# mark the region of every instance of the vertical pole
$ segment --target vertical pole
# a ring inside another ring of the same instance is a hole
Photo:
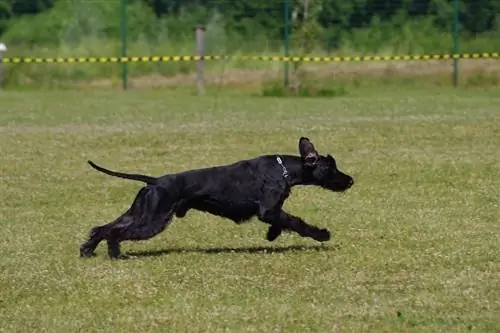
[[[3,53],[0,49],[0,90],[2,89],[3,77],[3,65],[4,67],[3,61],[3,57],[2,53]]]
[[[121,46],[121,57],[127,57],[127,7],[126,9],[127,4],[127,0],[120,0],[121,8]],[[122,79],[123,89],[127,91],[128,85],[128,62],[123,62],[122,69]]]
[[[4,68],[3,59],[3,53],[7,51],[7,48],[5,44],[4,43],[0,43],[0,90],[2,89],[3,79],[3,72]]]
[[[453,5],[453,52],[456,56],[460,52],[459,42],[459,0],[454,0]],[[454,58],[453,63],[453,84],[456,88],[458,86],[459,72],[459,68],[458,64],[460,59]]]
[[[204,81],[204,58],[203,60],[204,52],[204,36],[205,28],[202,26],[196,26],[196,45],[197,55],[201,57],[197,64],[197,72],[196,81],[199,94],[204,94],[205,90]]]
[[[290,0],[284,0],[284,56],[287,57],[289,56],[289,45],[290,33],[289,28],[290,22]],[[284,84],[285,88],[288,87],[289,83],[289,62],[285,60],[284,67]]]
[[[3,81],[3,67],[4,65],[2,59],[2,53],[0,50],[0,90],[2,89]]]

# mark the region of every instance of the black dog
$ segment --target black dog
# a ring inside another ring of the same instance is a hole
[[[300,156],[282,155],[268,155],[227,165],[188,171],[156,178],[144,175],[123,173],[107,170],[88,161],[93,168],[109,175],[144,182],[148,185],[140,189],[130,208],[113,222],[92,228],[89,238],[80,248],[80,255],[85,258],[94,255],[94,250],[102,240],[106,240],[108,245],[108,253],[111,258],[120,258],[120,242],[127,240],[146,240],[162,232],[174,216],[184,217],[189,210],[193,209],[206,212],[229,219],[239,224],[256,216],[261,221],[270,225],[267,235],[267,241],[274,241],[284,230],[293,231],[304,237],[309,237],[321,242],[330,240],[330,232],[308,224],[301,219],[284,211],[282,207],[294,185],[315,185],[333,191],[345,191],[353,185],[353,178],[337,169],[335,158],[330,155],[320,156],[308,138],[302,137],[299,141]]]

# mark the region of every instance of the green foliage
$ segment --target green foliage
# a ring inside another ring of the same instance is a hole
[[[482,71],[465,79],[465,86],[470,87],[486,87],[499,86],[500,84],[500,78],[499,76],[485,71]]]
[[[463,1],[461,11],[462,23],[466,30],[472,33],[479,33],[493,30],[500,31],[500,1],[496,0],[475,0],[473,1]]]
[[[283,1],[249,0],[129,0],[129,23],[131,36],[138,33],[150,34],[159,30],[168,31],[169,38],[184,37],[197,24],[207,24],[216,12],[224,14],[220,26],[230,35],[237,35],[244,38],[251,38],[257,34],[264,35],[270,39],[282,38],[284,25],[283,12]],[[370,27],[373,22],[383,22],[390,25],[394,29],[410,21],[429,18],[433,26],[444,31],[450,31],[452,19],[452,0],[403,0],[398,2],[386,0],[357,0],[353,1],[335,0],[290,0],[296,10],[299,4],[309,3],[310,16],[314,18],[315,39],[320,39],[324,45],[335,49],[346,34],[351,34],[353,30]],[[8,21],[12,29],[17,30],[24,29],[27,35],[30,31],[34,33],[42,27],[51,28],[57,24],[60,28],[81,25],[84,32],[91,33],[97,30],[108,37],[116,37],[119,24],[119,1],[49,0],[20,0],[14,1],[0,0],[0,26],[5,30]],[[463,31],[475,34],[497,30],[500,19],[500,2],[496,0],[461,1],[460,13],[461,27]],[[28,16],[32,23],[31,30],[27,28],[28,22],[19,22],[23,16]],[[53,8],[57,9],[53,15],[44,15]],[[39,21],[53,21],[44,24]],[[40,37],[41,32],[37,32],[35,36]],[[138,20],[136,28],[133,20]],[[42,18],[35,18],[42,13]],[[38,14],[34,19],[31,14]],[[19,28],[19,23],[25,27]]]
[[[8,43],[17,45],[21,44],[29,46],[38,45],[50,45],[67,44],[72,45],[80,43],[86,37],[108,38],[112,36],[116,38],[120,35],[120,18],[119,1],[93,1],[71,0],[59,0],[54,7],[35,16],[21,16],[12,23],[11,28],[1,37]],[[158,29],[158,23],[152,10],[141,1],[132,1],[128,7],[128,15],[127,19],[129,27],[128,34],[133,41],[141,36],[149,38],[154,38]]]
[[[322,54],[335,52],[343,54],[446,53],[452,50],[451,26],[452,22],[452,0],[404,0],[397,2],[386,0],[290,0],[292,9],[292,55]],[[206,26],[206,54],[282,54],[284,21],[282,1],[248,0],[128,0],[127,35],[130,55],[167,54],[192,54],[195,50],[193,28],[200,24]],[[114,56],[120,54],[120,1],[53,0],[19,1],[0,0],[0,26],[1,40],[9,46],[8,56]],[[461,52],[497,52],[500,48],[500,2],[496,0],[474,0],[467,2],[461,1],[460,13],[461,33]],[[121,67],[105,64],[58,66],[15,65],[7,68],[6,79],[8,84],[26,82],[44,82],[48,80],[88,80],[107,77],[118,77]],[[166,75],[191,72],[194,67],[192,63],[142,64],[131,65],[133,75],[155,74]],[[253,64],[234,62],[226,66],[270,68],[268,64]],[[294,63],[295,90],[301,84],[300,63]],[[220,65],[206,63],[208,68]]]
[[[308,80],[301,82],[301,85],[296,88],[294,87],[285,87],[282,81],[274,80],[270,80],[263,83],[261,89],[261,97],[320,97],[324,98],[329,97],[338,97],[347,95],[347,90],[345,85],[336,84],[330,81],[312,80]]]
[[[311,53],[314,49],[318,47],[317,43],[319,38],[323,32],[323,28],[319,23],[318,18],[322,10],[321,0],[296,0],[293,2],[291,23],[292,25],[291,33],[292,37],[292,48],[298,52],[298,55],[305,56]]]
[[[6,30],[7,24],[12,12],[11,3],[9,0],[0,0],[0,35]]]
[[[324,29],[320,24],[318,18],[322,11],[322,5],[320,0],[296,0],[293,2],[292,17],[291,16],[292,24],[292,46],[295,55],[302,56],[306,56],[318,48],[318,40]],[[317,92],[314,88],[312,91],[310,86],[304,86],[304,74],[301,70],[302,62],[293,62],[293,79],[292,86],[295,91],[295,94],[300,95],[304,94],[308,96]]]
[[[44,11],[52,7],[55,1],[53,0],[13,0],[11,2],[12,12],[17,15],[36,14],[40,12]]]

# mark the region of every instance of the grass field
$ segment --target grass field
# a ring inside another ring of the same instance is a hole
[[[359,91],[337,99],[280,99],[224,95],[196,97],[178,92],[0,92],[0,170],[2,203],[0,207],[0,331],[5,332],[476,332],[500,331],[500,207],[500,95],[497,90],[425,90],[383,87],[377,90]],[[266,226],[258,222],[238,226],[229,221],[192,211],[184,219],[174,221],[164,233],[146,242],[123,244],[123,251],[137,255],[134,260],[108,261],[105,246],[99,246],[96,259],[78,259],[78,248],[92,226],[111,220],[127,208],[141,184],[99,174],[86,164],[87,158],[112,169],[158,174],[225,163],[266,153],[296,153],[299,136],[308,135],[320,152],[334,154],[341,170],[353,175],[357,182],[349,192],[341,195],[314,188],[296,188],[284,207],[315,225],[329,228],[334,238],[325,245],[287,233],[270,244],[265,239]]]

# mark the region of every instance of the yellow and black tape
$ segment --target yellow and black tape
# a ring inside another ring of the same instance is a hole
[[[7,57],[2,59],[3,63],[17,64],[26,63],[40,64],[45,63],[53,64],[54,63],[125,63],[132,62],[130,63],[146,62],[168,62],[191,61],[210,58],[215,58],[211,56],[201,57],[203,56],[134,56],[130,57],[50,57],[46,58],[36,57]],[[218,57],[222,59],[222,57],[216,56]]]
[[[379,55],[357,56],[342,56],[322,57],[312,56],[308,57],[284,56],[234,56],[216,55],[194,56],[190,55],[184,56],[142,56],[120,57],[51,57],[47,58],[35,57],[6,57],[0,60],[2,63],[11,64],[39,64],[46,63],[50,64],[77,63],[120,63],[169,62],[183,62],[205,60],[229,60],[252,61],[269,61],[292,62],[312,62],[316,63],[323,62],[353,62],[376,61],[416,61],[439,60],[466,59],[500,59],[500,52],[492,53],[474,53],[452,54],[404,55],[393,55],[383,56]]]

